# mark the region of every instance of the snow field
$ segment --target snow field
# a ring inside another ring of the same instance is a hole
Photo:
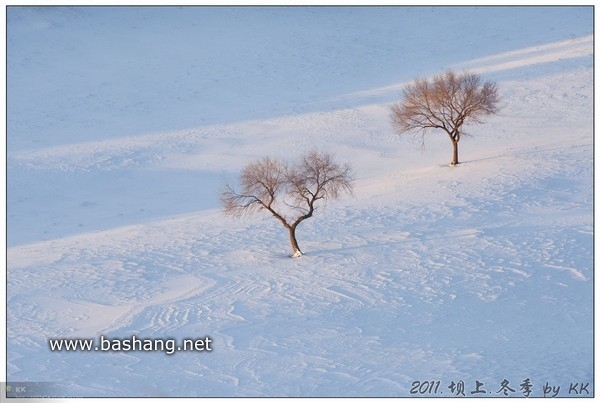
[[[211,122],[200,127],[75,142],[67,135],[42,146],[24,147],[26,137],[17,139],[9,150],[7,283],[8,380],[58,382],[67,396],[159,397],[164,396],[408,396],[412,381],[440,380],[446,397],[450,382],[464,380],[470,391],[478,379],[494,394],[505,377],[515,386],[531,377],[538,397],[543,383],[566,384],[592,380],[593,222],[593,98],[590,36],[493,56],[464,65],[499,77],[504,107],[499,115],[470,130],[459,146],[461,165],[449,168],[450,142],[442,133],[432,133],[421,151],[419,139],[395,137],[388,122],[390,88],[370,83],[375,90],[360,93],[352,90],[321,103],[339,106],[227,123]],[[265,154],[290,159],[313,146],[335,153],[340,161],[351,161],[356,173],[355,194],[321,208],[298,228],[298,241],[306,256],[290,260],[286,230],[268,214],[236,220],[223,216],[217,203],[219,186],[235,179],[243,165]],[[129,337],[133,334],[141,338],[186,338],[211,336],[213,349],[211,353],[115,352],[50,352],[46,340],[55,337]],[[326,58],[304,67],[322,75]]]
[[[591,328],[582,333],[580,326],[591,313],[591,265],[591,235],[590,207],[591,145],[584,126],[569,148],[562,149],[559,142],[521,147],[520,153],[510,152],[518,146],[511,142],[502,156],[480,158],[463,150],[466,163],[454,168],[438,165],[380,176],[375,187],[359,175],[355,198],[327,207],[299,228],[298,237],[307,255],[300,259],[289,259],[285,230],[267,215],[235,222],[214,209],[174,216],[163,220],[76,235],[10,248],[9,266],[17,275],[9,277],[11,331],[11,351],[25,358],[11,360],[11,374],[27,371],[32,379],[55,380],[68,371],[78,381],[74,390],[86,395],[147,396],[167,394],[159,380],[143,375],[166,358],[161,354],[135,353],[101,354],[91,373],[80,353],[43,353],[45,337],[151,336],[180,338],[209,334],[214,341],[214,353],[195,357],[183,352],[169,357],[168,367],[161,367],[163,379],[178,379],[186,395],[286,396],[371,395],[402,395],[410,379],[492,378],[519,368],[524,377],[559,381],[565,377],[588,377],[587,371],[573,372],[590,358]],[[73,154],[71,170],[112,170],[96,167],[93,153]],[[124,384],[111,377],[98,380],[105,365],[124,366],[132,380]],[[568,357],[547,355],[564,336],[572,342]],[[349,132],[347,115],[368,116],[366,111],[339,112],[340,131]],[[394,157],[380,157],[390,173],[400,151],[388,150]],[[50,156],[34,160],[41,170],[50,170]],[[147,152],[133,141],[129,153],[139,157]],[[25,366],[29,351],[38,353],[35,367]],[[356,118],[356,143],[367,124]],[[554,359],[566,364],[564,373],[556,370]],[[322,121],[327,130],[335,126],[330,116]],[[357,166],[375,157],[352,158]],[[294,127],[294,121],[280,125],[287,131]],[[151,164],[157,157],[151,156],[140,165]],[[408,144],[410,153],[422,153]],[[573,199],[573,192],[588,197]],[[150,155],[161,149],[159,141]],[[371,165],[371,172],[385,169]],[[42,291],[31,284],[44,284]],[[112,385],[108,392],[99,385]]]

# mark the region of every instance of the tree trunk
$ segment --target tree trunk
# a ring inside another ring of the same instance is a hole
[[[299,248],[295,234],[296,226],[290,226],[289,228],[288,226],[290,242],[293,252],[292,257],[299,257],[303,254]]]
[[[452,141],[453,149],[453,157],[452,161],[450,165],[453,166],[457,165],[459,164],[458,157],[458,141],[450,140]]]

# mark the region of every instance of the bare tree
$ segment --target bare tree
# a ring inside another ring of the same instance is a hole
[[[262,210],[266,210],[279,220],[288,231],[294,258],[302,255],[296,237],[296,229],[301,222],[311,217],[317,208],[317,203],[337,199],[343,192],[352,193],[352,170],[349,164],[340,165],[335,162],[331,154],[314,151],[310,151],[303,156],[300,161],[292,165],[276,159],[265,157],[249,164],[242,170],[240,178],[241,191],[235,191],[230,185],[226,185],[224,190],[221,194],[221,201],[225,213],[234,216],[255,213]]]
[[[497,84],[489,81],[484,82],[480,76],[470,73],[456,74],[453,70],[433,77],[431,82],[425,79],[416,79],[413,83],[406,86],[403,91],[403,99],[397,104],[392,107],[391,122],[396,132],[400,133],[420,131],[424,139],[425,134],[431,129],[441,129],[447,133],[452,143],[453,151],[452,165],[458,165],[458,143],[461,137],[463,125],[482,123],[482,117],[499,112],[498,104],[500,100]]]

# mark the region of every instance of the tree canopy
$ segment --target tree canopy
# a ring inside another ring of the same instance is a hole
[[[333,155],[316,151],[309,151],[298,162],[291,164],[269,157],[264,157],[247,165],[242,171],[240,177],[241,190],[237,191],[228,184],[221,194],[221,201],[225,213],[234,216],[255,213],[262,210],[268,211],[288,229],[294,257],[302,255],[296,239],[295,232],[298,225],[303,221],[311,217],[317,208],[317,203],[337,199],[343,192],[352,193],[352,170],[349,164],[341,165],[334,161]]]
[[[458,143],[461,137],[463,125],[483,123],[483,118],[487,116],[498,112],[500,97],[497,84],[491,81],[484,81],[480,76],[467,72],[459,74],[452,71],[448,71],[429,80],[420,77],[404,88],[402,93],[403,99],[391,108],[391,123],[397,133],[417,132],[424,135],[431,130],[440,129],[447,133],[453,145],[453,157],[451,165],[458,165]]]

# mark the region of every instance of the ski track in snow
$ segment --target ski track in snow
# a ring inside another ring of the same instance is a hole
[[[413,380],[472,381],[476,378],[494,385],[504,377],[535,379],[539,383],[591,380],[592,240],[592,72],[588,68],[502,83],[504,110],[460,143],[464,164],[451,168],[442,163],[450,157],[448,141],[432,135],[425,151],[391,133],[387,119],[387,104],[375,103],[354,108],[222,125],[11,153],[8,158],[9,175],[47,178],[60,187],[76,180],[100,178],[108,184],[130,169],[150,184],[155,171],[159,186],[169,181],[169,172],[207,173],[211,185],[230,177],[268,146],[281,156],[317,145],[353,162],[357,175],[355,196],[321,208],[316,216],[299,227],[299,242],[307,256],[289,260],[284,229],[267,215],[235,222],[221,214],[215,201],[184,211],[160,209],[161,197],[133,189],[133,194],[148,196],[147,209],[158,212],[122,226],[85,219],[90,209],[102,213],[105,200],[85,202],[94,195],[64,195],[74,207],[72,214],[48,210],[64,226],[46,227],[34,216],[9,217],[9,222],[35,232],[29,237],[16,233],[8,249],[8,379],[62,382],[71,395],[104,396],[406,396]],[[128,337],[132,335],[158,338],[213,338],[213,353],[136,352],[90,353],[50,352],[46,344],[49,337]],[[466,65],[471,71],[488,72],[569,58],[590,57],[591,36],[478,59]],[[351,95],[355,97],[376,97],[398,89],[394,86]],[[27,196],[15,186],[14,195],[9,194],[9,208]],[[569,348],[557,348],[557,344],[569,342]]]

